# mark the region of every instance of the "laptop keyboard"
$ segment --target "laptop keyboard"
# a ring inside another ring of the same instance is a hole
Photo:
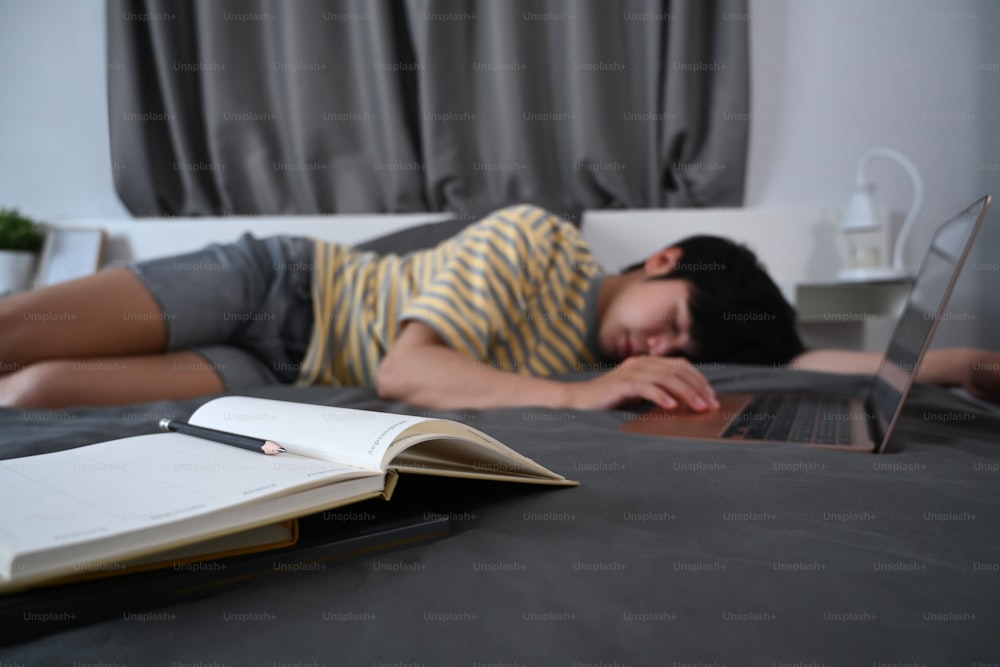
[[[852,443],[851,430],[854,419],[848,400],[826,397],[779,395],[760,395],[753,398],[722,434],[722,438],[733,438],[835,445],[847,445]]]

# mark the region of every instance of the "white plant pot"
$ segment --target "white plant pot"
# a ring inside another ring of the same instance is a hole
[[[30,288],[33,281],[37,257],[36,253],[24,251],[0,250],[0,295],[24,290]]]

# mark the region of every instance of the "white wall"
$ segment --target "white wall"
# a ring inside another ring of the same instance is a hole
[[[918,165],[925,183],[925,203],[906,255],[910,262],[920,258],[937,223],[987,192],[1000,196],[1000,69],[1000,2],[981,0],[750,0],[753,89],[751,137],[746,203],[747,207],[841,207],[852,184],[858,160],[870,147],[887,146],[902,151]],[[977,319],[944,322],[934,344],[971,344],[999,347],[1000,312],[992,296],[1000,287],[1000,273],[995,269],[1000,253],[1000,204],[998,200],[950,304],[955,313],[974,313]],[[903,170],[890,161],[873,161],[870,173],[878,185],[878,202],[902,216],[909,208],[913,189]]]
[[[891,146],[909,155],[920,167],[926,182],[926,205],[907,256],[919,257],[929,240],[932,225],[987,191],[1000,195],[1000,133],[993,127],[1000,118],[1000,41],[994,38],[1000,23],[1000,3],[989,0],[750,0],[753,106],[746,206],[761,209],[839,209],[851,184],[858,158],[870,147]],[[129,215],[113,192],[106,113],[104,0],[0,0],[0,81],[6,97],[0,107],[0,206],[16,206],[29,215],[52,221],[73,218],[126,220]],[[1000,289],[1000,272],[988,269],[1000,255],[1000,202],[996,204],[981,247],[963,276],[953,307],[978,313],[977,321],[944,325],[938,339],[953,343],[998,344],[986,332],[1000,330],[1000,311],[986,296]],[[872,167],[885,206],[903,213],[909,204],[909,184],[900,170],[888,162],[875,162]]]
[[[46,221],[77,217],[122,218],[130,216],[113,191],[108,135],[104,0],[0,0],[0,88],[4,96],[0,103],[0,207],[17,207],[24,213]]]

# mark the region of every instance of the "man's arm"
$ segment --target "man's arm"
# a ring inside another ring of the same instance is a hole
[[[377,380],[378,393],[382,398],[401,401],[433,409],[482,408],[530,406],[594,409],[610,408],[643,398],[669,409],[684,403],[697,410],[715,408],[714,393],[706,379],[686,360],[673,358],[635,357],[594,379],[578,382],[564,382],[503,371],[474,359],[447,346],[432,328],[421,322],[413,321],[406,324],[380,365]]]
[[[972,395],[993,402],[1000,402],[1000,353],[973,348],[943,348],[928,351],[916,373],[916,380],[948,387],[962,387]],[[790,363],[793,369],[842,373],[875,374],[879,369],[883,354],[843,350],[813,350],[799,355]]]

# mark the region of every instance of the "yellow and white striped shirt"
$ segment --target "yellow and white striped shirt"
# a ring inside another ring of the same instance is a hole
[[[312,337],[299,374],[299,383],[374,387],[378,366],[406,320],[420,321],[433,328],[450,347],[503,370],[541,376],[572,372],[596,360],[588,346],[587,293],[602,272],[575,226],[538,207],[525,205],[500,209],[433,248],[401,255],[379,255],[336,243],[317,242],[312,289],[315,320]]]

